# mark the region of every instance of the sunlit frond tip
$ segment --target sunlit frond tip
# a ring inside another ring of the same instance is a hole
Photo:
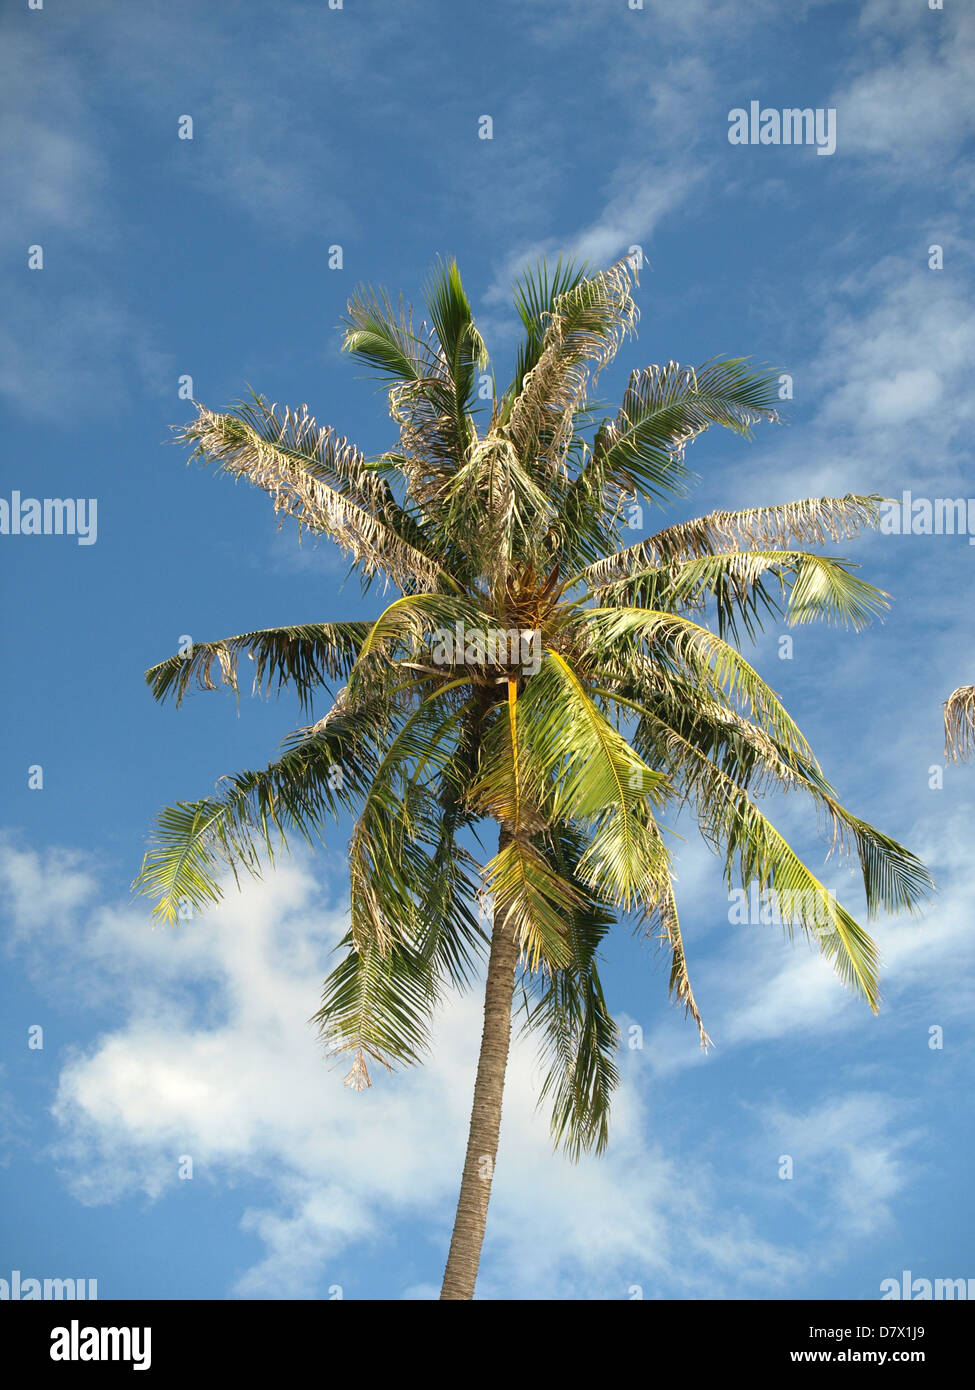
[[[957,688],[949,697],[944,706],[945,746],[946,760],[962,761],[968,758],[975,750],[975,686]]]

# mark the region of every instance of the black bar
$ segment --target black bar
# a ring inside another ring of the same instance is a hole
[[[410,1319],[409,1336],[420,1334],[421,1305],[415,1302],[344,1301],[196,1302],[118,1300],[8,1303],[0,1306],[0,1334],[6,1365],[15,1364],[22,1376],[46,1371],[45,1384],[87,1373],[155,1375],[164,1382],[201,1368],[255,1374],[307,1360],[330,1379],[333,1354],[366,1355],[372,1381],[387,1357],[399,1378],[407,1361],[418,1363],[396,1331],[399,1318]],[[614,1366],[629,1351],[650,1374],[658,1353],[672,1358],[687,1371],[787,1371],[794,1367],[882,1366],[886,1370],[948,1370],[963,1360],[973,1323],[965,1302],[903,1301],[772,1301],[682,1302],[647,1300],[592,1304],[590,1315],[565,1303],[546,1303],[543,1323],[526,1304],[527,1318],[491,1301],[478,1302],[473,1314],[446,1311],[429,1330],[457,1330],[456,1316],[499,1322],[500,1338],[487,1344],[510,1356],[519,1327],[557,1346],[562,1315],[573,1346],[581,1336],[594,1347],[609,1333],[608,1356]],[[73,1355],[128,1353],[129,1360],[54,1359],[52,1351]],[[437,1353],[438,1379],[450,1377],[450,1358]],[[591,1331],[580,1329],[580,1317],[593,1316]],[[128,1329],[125,1333],[101,1335],[101,1329]],[[345,1341],[361,1332],[363,1341]]]

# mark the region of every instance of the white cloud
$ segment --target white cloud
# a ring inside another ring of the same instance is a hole
[[[971,73],[975,54],[975,25],[970,7],[950,5],[940,14],[912,1],[893,8],[885,1],[866,5],[860,19],[861,27],[874,34],[876,41],[856,61],[861,70],[831,96],[829,104],[837,108],[840,151],[885,157],[885,175],[913,180],[947,161],[960,142],[975,130],[975,103],[972,99]]]

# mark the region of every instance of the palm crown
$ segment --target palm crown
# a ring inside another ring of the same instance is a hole
[[[372,459],[307,414],[254,397],[223,414],[204,408],[182,433],[197,457],[268,491],[277,511],[340,544],[368,584],[379,576],[400,592],[376,621],[314,622],[199,644],[146,673],[156,699],[181,698],[193,687],[237,686],[240,658],[250,655],[258,689],[292,687],[314,721],[291,735],[269,767],[230,776],[215,794],[164,810],[138,882],[164,920],[218,901],[227,864],[256,872],[286,836],[318,837],[331,817],[350,812],[350,922],[340,962],[326,982],[318,1023],[329,1047],[352,1055],[351,1084],[368,1084],[368,1062],[411,1064],[424,1054],[433,1010],[448,985],[467,982],[489,938],[477,916],[477,895],[486,892],[519,948],[525,1026],[541,1036],[555,1137],[573,1154],[605,1146],[617,1035],[597,973],[602,940],[621,913],[670,952],[670,990],[708,1040],[689,979],[662,816],[687,803],[708,843],[722,854],[729,886],[757,884],[786,904],[786,920],[813,939],[846,984],[877,1010],[879,959],[872,939],[801,860],[759,807],[760,793],[775,787],[805,792],[861,866],[868,911],[913,909],[931,882],[918,858],[842,806],[794,720],[734,644],[770,617],[800,624],[818,618],[861,626],[886,605],[886,595],[855,576],[850,562],[793,548],[850,536],[877,519],[880,497],[851,495],[706,515],[625,545],[624,518],[630,500],[670,501],[687,495],[686,444],[715,424],[747,436],[756,421],[775,419],[776,379],[737,358],[633,370],[616,415],[597,417],[590,387],[637,321],[627,261],[595,274],[562,262],[524,275],[515,300],[525,330],[511,385],[498,392],[455,263],[439,267],[427,289],[428,322],[385,296],[362,290],[351,301],[343,346],[389,381],[389,408],[400,434],[392,450]],[[482,866],[473,832],[485,820],[499,826],[498,850]],[[313,703],[329,685],[340,686],[324,713]]]

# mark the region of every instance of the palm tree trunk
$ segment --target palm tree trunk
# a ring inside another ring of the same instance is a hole
[[[469,1300],[473,1298],[485,1228],[500,1129],[504,1082],[510,1042],[511,1010],[518,950],[513,931],[495,908],[485,993],[484,1024],[475,1084],[469,1136],[454,1226],[440,1300]]]

